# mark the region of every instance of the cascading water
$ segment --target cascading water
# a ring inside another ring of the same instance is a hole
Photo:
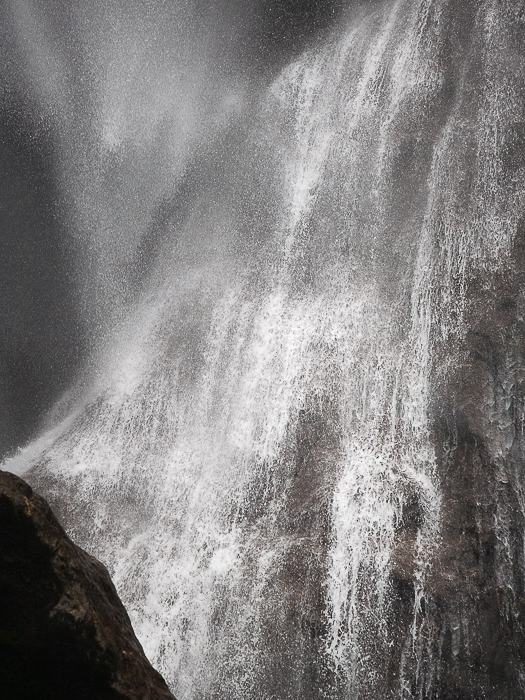
[[[525,655],[520,644],[525,503],[522,467],[524,413],[520,268],[524,215],[523,106],[525,14],[517,0],[399,0],[374,5],[353,14],[326,38],[285,67],[261,97],[259,108],[222,131],[217,143],[188,166],[180,188],[166,199],[155,224],[154,266],[129,315],[100,355],[98,373],[71,414],[5,467],[19,470],[50,499],[73,538],[107,564],[147,654],[180,698],[518,698],[525,690]],[[511,666],[497,672],[483,656],[485,597],[475,587],[479,570],[491,581],[491,627],[506,632]],[[468,547],[453,549],[471,532],[461,519],[468,509],[479,545],[479,561],[468,563]],[[200,184],[191,184],[192,169],[204,173]]]

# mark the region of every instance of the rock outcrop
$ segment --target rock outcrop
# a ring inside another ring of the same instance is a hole
[[[156,700],[174,700],[160,674],[150,665],[134,633],[127,613],[104,566],[73,543],[67,536],[45,500],[33,492],[30,486],[18,477],[6,472],[0,472],[0,682],[1,696],[10,700]]]

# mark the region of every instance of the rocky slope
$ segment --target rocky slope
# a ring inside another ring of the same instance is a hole
[[[164,681],[150,665],[134,633],[127,613],[118,596],[105,567],[73,543],[66,535],[46,501],[35,493],[23,480],[7,472],[0,472],[0,685],[3,697],[13,700],[135,700],[174,700]]]

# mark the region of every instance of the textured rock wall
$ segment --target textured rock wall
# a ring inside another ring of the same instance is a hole
[[[6,472],[0,472],[0,685],[2,696],[11,700],[166,700],[173,698],[162,678],[149,664],[134,633],[128,616],[103,565],[71,542],[54,516],[48,504],[21,479]]]

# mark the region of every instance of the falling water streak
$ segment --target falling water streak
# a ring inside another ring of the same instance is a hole
[[[107,563],[147,653],[181,698],[273,698],[265,659],[268,615],[277,622],[282,611],[277,580],[298,549],[312,547],[309,536],[291,521],[298,434],[316,420],[337,423],[334,440],[319,457],[323,473],[317,496],[322,503],[327,492],[328,545],[314,582],[323,592],[326,629],[321,652],[347,694],[377,697],[386,673],[393,578],[403,556],[413,585],[413,599],[394,697],[428,697],[440,670],[432,643],[445,635],[423,611],[442,525],[442,495],[432,434],[432,394],[437,382],[449,370],[441,348],[459,344],[465,333],[469,282],[481,269],[497,270],[510,246],[522,213],[518,179],[510,189],[502,176],[503,137],[516,109],[511,77],[502,100],[502,78],[498,72],[505,46],[506,17],[498,2],[479,2],[472,34],[483,39],[483,89],[479,104],[469,107],[467,58],[459,69],[458,90],[441,121],[433,115],[432,146],[416,206],[407,192],[396,210],[396,159],[405,144],[404,121],[416,120],[444,89],[444,70],[434,58],[441,46],[447,2],[397,0],[364,13],[320,47],[312,48],[282,71],[265,95],[245,149],[248,162],[256,140],[268,143],[281,171],[264,175],[283,184],[283,200],[274,204],[274,229],[266,232],[250,266],[234,254],[206,261],[178,261],[176,243],[200,236],[221,248],[221,221],[195,216],[173,227],[153,283],[112,345],[106,369],[82,410],[63,425],[63,432],[26,456],[34,478],[61,506],[71,534]],[[525,486],[518,472],[507,474],[506,459],[512,446],[510,385],[517,382],[511,356],[498,405],[490,448],[501,478],[510,480],[525,515]],[[510,555],[504,501],[498,503],[501,585],[509,580]],[[414,503],[422,516],[408,554],[398,550],[407,511]],[[466,218],[462,175],[472,161],[472,130],[475,134],[474,179]],[[210,209],[217,209],[233,195],[226,186],[210,196]],[[460,618],[446,621],[457,646],[466,635]],[[288,668],[294,697],[299,697],[300,672]],[[402,255],[401,273],[389,258]],[[515,409],[522,426],[525,421],[522,404]],[[247,225],[258,230],[254,214]]]

